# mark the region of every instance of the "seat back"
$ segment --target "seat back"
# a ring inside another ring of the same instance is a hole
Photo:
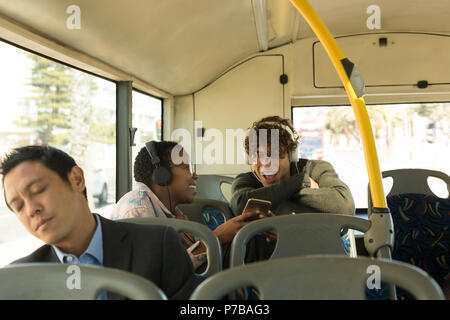
[[[293,257],[259,262],[226,270],[217,274],[201,283],[192,294],[191,299],[195,300],[218,299],[238,288],[251,285],[257,289],[262,300],[279,299],[340,299],[365,299],[365,289],[368,283],[376,285],[376,280],[368,279],[376,273],[380,277],[380,281],[401,286],[413,294],[417,299],[425,299],[444,300],[443,294],[436,282],[419,268],[403,263],[378,260],[367,258],[352,258],[337,256],[310,256],[306,257]]]
[[[319,213],[304,213],[306,214],[286,215],[257,220],[250,223],[240,229],[234,238],[232,244],[230,262],[231,267],[239,266],[244,264],[245,252],[246,245],[250,239],[258,233],[272,229],[275,229],[277,233],[277,242],[273,253],[270,259],[315,254],[339,254],[346,255],[341,239],[341,230],[346,229],[353,229],[365,232],[370,228],[370,221],[360,218],[341,214]]]
[[[398,169],[385,171],[381,172],[383,180],[385,178],[392,177],[393,181],[393,185],[386,198],[397,195],[416,194],[433,197],[437,197],[430,188],[428,182],[428,177],[435,177],[441,179],[446,183],[448,194],[447,200],[450,200],[450,176],[440,171],[424,169],[409,168],[407,169]],[[373,206],[371,197],[370,184],[368,187],[368,202],[369,216]]]
[[[197,196],[200,198],[212,199],[225,202],[227,203],[228,201],[224,195],[221,188],[223,183],[232,184],[234,179],[230,177],[218,175],[199,175],[196,182],[197,188],[196,187],[197,192]]]
[[[234,217],[233,213],[231,209],[228,204],[222,201],[210,199],[200,198],[196,198],[193,202],[189,204],[181,204],[177,207],[192,221],[207,225],[213,230],[219,225],[228,220]]]
[[[382,178],[393,177],[393,184],[392,188],[388,194],[387,197],[395,195],[406,194],[420,194],[432,196],[436,196],[430,189],[427,181],[428,177],[434,177],[442,179],[446,183],[448,191],[450,195],[450,177],[446,174],[442,172],[434,170],[420,169],[398,169],[396,170],[382,171]]]
[[[437,282],[442,284],[448,278],[450,259],[448,253],[450,245],[450,216],[446,213],[450,212],[450,196],[445,199],[437,197],[430,189],[427,181],[428,177],[436,177],[444,180],[450,193],[450,177],[444,173],[438,171],[421,169],[400,169],[382,172],[382,178],[393,177],[393,183],[392,188],[387,196],[387,204],[390,210],[394,226],[394,246],[392,254],[393,259],[413,264],[428,272]],[[398,290],[398,297],[406,299],[412,298],[402,290]],[[369,209],[372,205],[369,195]]]
[[[34,263],[30,264],[22,264],[10,265],[0,269],[0,300],[15,300],[19,299],[28,300],[85,300],[96,299],[99,293],[105,290],[131,299],[142,300],[167,300],[165,294],[154,284],[150,281],[142,277],[135,274],[116,269],[84,265],[73,265],[53,263]]]
[[[178,232],[183,232],[192,234],[202,239],[207,248],[207,257],[208,265],[205,271],[200,275],[205,276],[210,276],[222,270],[222,256],[220,243],[216,235],[207,227],[199,223],[185,220],[144,217],[136,218],[122,219],[118,221],[125,222],[152,225],[162,225],[172,227]]]

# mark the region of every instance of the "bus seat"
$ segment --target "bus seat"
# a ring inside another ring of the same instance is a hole
[[[393,183],[392,188],[386,197],[397,195],[408,194],[419,194],[437,197],[430,188],[427,179],[430,177],[435,177],[441,179],[446,183],[448,191],[450,195],[450,177],[446,174],[442,172],[434,170],[420,169],[395,169],[397,170],[382,171],[382,178],[393,177]]]
[[[199,198],[195,198],[194,203],[186,204],[181,204],[177,206],[190,220],[207,225],[213,231],[217,226],[234,217],[231,209],[228,204],[222,201],[211,199]]]
[[[442,286],[445,282],[450,280],[449,266],[450,262],[449,252],[450,242],[450,195],[445,199],[437,196],[430,189],[427,181],[428,177],[437,177],[444,181],[450,194],[450,177],[442,172],[432,170],[416,169],[399,169],[382,172],[382,178],[393,177],[393,183],[392,188],[387,196],[387,204],[390,210],[394,224],[394,230],[395,240],[392,255],[393,259],[416,265],[427,272]],[[410,295],[398,288],[397,295],[400,299],[413,299]],[[369,196],[369,209],[372,204]]]
[[[208,264],[206,270],[199,275],[204,276],[210,276],[222,270],[222,256],[220,243],[216,235],[207,227],[197,222],[184,220],[144,217],[136,218],[121,219],[117,221],[150,225],[161,225],[173,227],[178,232],[186,232],[195,235],[203,241],[207,248],[207,258]]]
[[[197,197],[202,198],[218,200],[227,203],[229,202],[225,196],[222,190],[222,184],[227,184],[231,185],[234,179],[230,177],[218,175],[199,175],[196,184]]]
[[[166,295],[152,282],[138,275],[121,270],[96,266],[86,265],[74,265],[54,263],[31,263],[12,265],[0,268],[0,300],[91,300],[96,299],[98,293],[104,290],[130,299],[139,300],[167,300]]]
[[[301,214],[277,216],[253,221],[239,230],[233,240],[230,255],[230,266],[235,267],[244,264],[246,245],[251,238],[257,234],[266,230],[275,229],[277,233],[277,242],[273,253],[270,259],[315,254],[338,254],[347,255],[341,239],[342,234],[341,230],[350,229],[366,232],[370,226],[370,222],[365,219],[347,215],[326,213],[303,213]]]
[[[254,263],[229,269],[219,273],[201,283],[192,294],[190,299],[195,300],[219,299],[239,287],[250,286],[257,288],[262,300],[279,299],[311,299],[324,300],[365,299],[365,289],[368,283],[375,284],[369,277],[377,272],[381,281],[398,285],[412,293],[417,299],[430,300],[444,300],[443,292],[432,278],[419,268],[400,262],[395,262],[384,260],[375,260],[368,258],[350,258],[332,255],[316,255],[314,256],[284,258]]]

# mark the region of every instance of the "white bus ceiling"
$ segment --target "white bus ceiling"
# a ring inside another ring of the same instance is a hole
[[[201,126],[205,129],[217,129],[225,138],[227,129],[247,129],[255,120],[268,115],[291,117],[291,106],[324,106],[349,104],[348,99],[325,52],[310,28],[288,0],[131,0],[74,1],[62,0],[0,0],[0,38],[115,81],[133,81],[134,88],[164,99],[164,139],[169,140],[175,129],[186,129],[193,140],[195,121],[202,121]],[[311,0],[310,2],[335,37],[344,54],[358,65],[367,84],[365,99],[368,104],[450,101],[450,60],[446,57],[450,49],[450,6],[448,0],[436,0],[428,3],[421,0],[343,0],[339,1]],[[203,164],[196,166],[198,174],[211,173],[233,175],[248,169],[246,164]],[[81,9],[80,30],[68,30],[66,23],[71,14],[65,11],[74,3]],[[375,3],[380,9],[380,29],[369,30],[367,23],[372,14],[366,9]],[[284,72],[288,77],[288,83],[280,84],[280,77]],[[428,81],[429,87],[418,88],[418,81]],[[203,151],[211,141],[205,138],[202,144]],[[386,38],[386,46],[382,46],[379,38]],[[193,149],[190,154],[195,157],[200,150]]]
[[[51,47],[60,45],[71,51],[72,58],[82,55],[89,56],[88,64],[95,60],[115,69],[116,74],[121,72],[160,90],[160,97],[166,93],[173,96],[189,94],[203,87],[232,65],[262,50],[266,42],[268,49],[315,37],[310,28],[287,0],[269,0],[265,1],[251,0],[133,0],[129,1],[115,0],[92,1],[88,0],[0,0],[0,37],[11,41],[19,39],[17,30],[11,30],[11,24],[55,42],[44,43]],[[348,0],[334,1],[312,0],[310,2],[335,36],[381,32],[418,32],[448,34],[450,30],[450,9],[447,0],[424,1],[420,0],[369,0]],[[66,21],[69,16],[65,9],[74,3],[81,8],[81,30],[66,29]],[[368,16],[366,9],[374,3],[381,8],[381,30],[368,30],[366,23]],[[306,61],[310,65],[310,57],[294,56],[294,65]],[[23,41],[19,44],[36,50],[39,44]],[[300,94],[305,90],[293,90],[292,95]],[[344,53],[352,59],[353,52]],[[39,38],[29,39],[39,42]],[[67,57],[68,62],[75,62]]]

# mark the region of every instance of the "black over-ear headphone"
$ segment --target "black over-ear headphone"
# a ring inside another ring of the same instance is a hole
[[[153,181],[157,184],[161,186],[168,186],[172,179],[172,174],[169,168],[165,167],[161,165],[161,161],[157,154],[156,145],[156,141],[145,142],[145,146],[150,156],[154,168],[152,176]]]

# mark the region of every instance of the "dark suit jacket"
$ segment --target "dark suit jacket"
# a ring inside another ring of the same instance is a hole
[[[103,263],[104,267],[120,269],[139,275],[151,281],[165,293],[169,299],[188,299],[194,289],[200,282],[199,278],[194,274],[192,263],[184,248],[178,235],[174,229],[164,226],[153,226],[113,221],[100,217],[103,237]],[[44,245],[28,256],[15,261],[12,263],[54,262],[61,263],[51,245]],[[112,293],[108,293],[109,299],[117,299],[121,297]]]

